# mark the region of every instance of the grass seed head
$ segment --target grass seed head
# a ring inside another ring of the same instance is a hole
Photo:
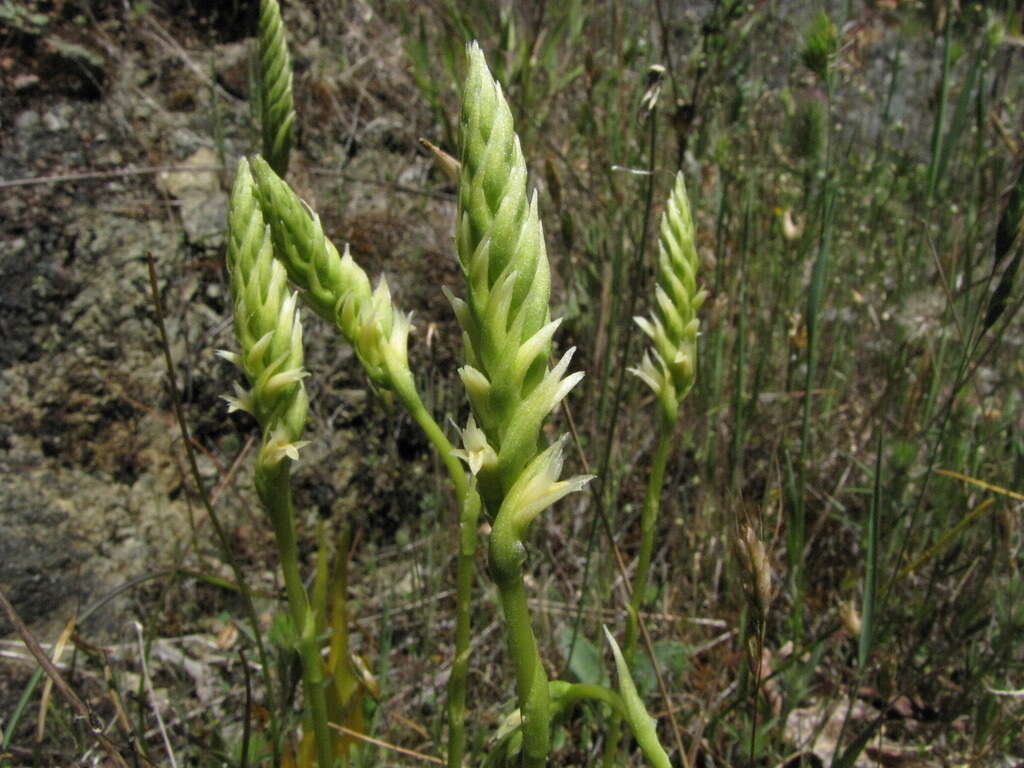
[[[743,575],[744,587],[751,605],[762,620],[767,616],[772,597],[772,571],[764,545],[756,535],[751,526],[742,525],[735,539],[735,549]]]

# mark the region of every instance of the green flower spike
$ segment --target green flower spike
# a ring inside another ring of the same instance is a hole
[[[494,518],[489,543],[490,572],[498,588],[509,651],[516,673],[516,690],[522,717],[522,765],[526,768],[546,766],[550,747],[550,706],[548,680],[531,625],[522,568],[526,555],[523,539],[532,520],[547,506],[583,486],[589,478],[557,481],[562,465],[562,442],[557,442],[538,455],[543,420],[582,377],[581,372],[565,376],[574,350],[566,352],[552,370],[548,368],[551,340],[559,322],[549,319],[550,274],[535,194],[530,200],[526,192],[526,166],[508,106],[476,43],[467,48],[468,67],[460,119],[461,149],[456,238],[458,257],[468,285],[464,301],[447,293],[463,331],[466,363],[459,372],[470,400],[474,418],[464,432],[463,457],[474,471],[481,498]]]
[[[510,112],[499,85],[491,76],[480,48],[475,43],[468,46],[468,68],[461,115],[462,149],[456,235],[456,247],[469,289],[465,301],[448,295],[463,330],[467,364],[459,372],[470,398],[475,417],[498,458],[494,470],[480,469],[480,492],[493,511],[535,453],[543,419],[582,377],[581,372],[564,377],[574,350],[568,350],[552,371],[547,365],[553,335],[560,322],[549,320],[550,273],[535,194],[530,200],[526,192],[526,166]]]
[[[260,0],[259,27],[259,100],[262,137],[262,152],[279,175],[284,176],[287,172],[293,137],[295,117],[292,90],[292,69],[279,6],[277,0]]]
[[[653,342],[654,349],[645,354],[639,367],[628,369],[651,387],[658,399],[664,424],[671,427],[677,420],[679,404],[692,387],[695,377],[696,343],[699,327],[696,314],[708,295],[705,290],[698,290],[695,279],[698,262],[694,239],[694,228],[682,174],[679,173],[661,220],[659,239],[659,254],[656,281],[656,303],[651,318],[635,317],[635,321]]]
[[[286,182],[279,177],[265,160],[254,157],[252,165],[259,200],[267,214],[277,256],[283,263],[292,282],[301,289],[304,300],[320,316],[336,324],[353,347],[373,383],[384,389],[393,389],[400,382],[412,381],[407,362],[407,340],[411,327],[409,317],[394,308],[386,281],[382,278],[372,292],[367,274],[352,258],[347,245],[342,255],[324,234],[319,218],[311,213]]]
[[[256,460],[254,477],[257,493],[274,529],[288,600],[290,617],[302,666],[304,693],[313,726],[319,766],[331,766],[333,758],[333,737],[328,727],[323,664],[309,599],[301,579],[290,484],[291,464],[297,461],[309,403],[301,380],[306,374],[303,368],[302,331],[297,308],[297,295],[290,292],[285,268],[274,256],[270,228],[265,225],[248,162],[243,158],[239,164],[229,207],[229,237],[227,262],[234,305],[235,330],[241,346],[240,353],[223,355],[240,366],[252,386],[250,390],[228,400],[232,408],[242,408],[253,414],[263,430],[263,443]]]
[[[249,391],[236,386],[236,397],[225,397],[231,410],[245,410],[253,415],[277,448],[267,455],[296,457],[309,403],[301,380],[307,375],[303,368],[302,330],[297,309],[297,296],[289,292],[285,270],[274,258],[270,235],[255,198],[253,180],[245,159],[240,162],[232,192],[229,219],[230,232],[227,259],[234,305],[235,328],[241,347],[241,353],[219,353],[240,367],[251,385]]]

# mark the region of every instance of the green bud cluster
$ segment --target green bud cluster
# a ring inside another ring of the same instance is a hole
[[[695,315],[707,297],[706,291],[697,289],[696,274],[698,263],[694,237],[694,228],[682,173],[678,173],[660,225],[655,303],[651,319],[636,316],[635,321],[650,338],[654,348],[645,354],[640,367],[629,369],[651,387],[658,399],[664,425],[671,426],[677,421],[679,403],[692,387],[695,378],[696,346],[699,324]]]
[[[259,62],[260,84],[259,98],[263,153],[277,173],[283,176],[287,172],[293,136],[295,118],[292,90],[292,69],[279,6],[277,0],[260,0],[259,27]]]
[[[399,377],[408,377],[407,342],[411,326],[408,316],[394,308],[387,282],[382,278],[373,291],[365,271],[353,260],[347,246],[342,255],[325,235],[318,216],[312,214],[287,183],[262,159],[254,157],[252,165],[259,201],[268,221],[277,257],[283,263],[292,282],[300,288],[307,304],[320,316],[336,324],[353,347],[373,383],[384,389],[391,389]]]
[[[232,191],[229,214],[229,237],[227,261],[234,307],[235,331],[241,347],[240,353],[220,352],[222,356],[234,362],[244,373],[250,385],[249,391],[236,385],[236,396],[226,398],[232,410],[245,410],[255,417],[267,436],[261,459],[275,465],[284,455],[296,460],[308,408],[308,401],[302,381],[306,374],[303,368],[302,329],[297,308],[297,296],[289,292],[286,271],[274,257],[270,235],[254,193],[254,183],[247,161],[241,159]]]
[[[478,475],[482,495],[491,508],[510,490],[523,469],[538,452],[538,438],[543,420],[582,377],[581,372],[565,376],[574,349],[567,352],[551,371],[547,364],[552,337],[560,322],[549,320],[550,271],[535,196],[528,198],[526,190],[526,166],[507,103],[477,44],[468,47],[468,68],[460,120],[462,142],[456,235],[457,252],[468,286],[465,301],[448,294],[464,333],[466,364],[460,371],[479,427],[497,458],[481,466]]]

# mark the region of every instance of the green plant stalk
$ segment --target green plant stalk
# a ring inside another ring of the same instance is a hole
[[[858,670],[863,674],[867,666],[871,651],[876,622],[876,609],[879,541],[879,517],[881,513],[882,465],[884,431],[880,428],[877,443],[873,483],[873,490],[868,519],[865,566],[865,577],[862,601],[863,610],[861,631],[858,641]]]
[[[747,365],[747,312],[739,312],[737,317],[736,340],[736,360],[733,385],[733,401],[732,405],[734,425],[729,451],[730,479],[733,488],[737,489],[741,487],[743,471],[743,448],[746,443],[745,436],[746,416],[743,404],[743,395]],[[751,184],[748,180],[743,189],[743,212],[740,243],[739,278],[737,305],[741,307],[747,306],[747,288],[748,278],[747,257],[751,240],[752,199]]]
[[[660,510],[660,500],[667,462],[672,450],[672,426],[662,423],[659,439],[649,477],[641,518],[641,541],[628,609],[625,642],[623,652],[628,663],[633,664],[637,649],[639,630],[639,616],[645,600],[654,544],[654,535]],[[611,719],[605,744],[603,763],[607,768],[612,768],[616,763],[621,737],[622,717],[615,713]]]
[[[474,579],[477,523],[480,511],[480,499],[474,484],[468,487],[466,475],[462,465],[453,453],[452,445],[424,405],[410,374],[391,376],[392,391],[420,427],[437,451],[446,467],[458,500],[460,549],[457,561],[456,588],[456,625],[454,657],[447,690],[448,704],[448,766],[461,766],[465,748],[465,706],[471,635],[471,621],[470,612]]]
[[[507,517],[498,516],[495,521],[489,542],[491,570],[497,588],[506,626],[506,636],[510,655],[515,669],[517,694],[523,719],[523,768],[542,768],[546,766],[550,747],[550,707],[549,682],[539,652],[532,628],[522,570],[525,552],[514,527]]]
[[[659,441],[649,477],[641,519],[641,539],[628,614],[624,655],[627,660],[631,660],[636,651],[639,629],[639,614],[644,604],[654,545],[654,536],[660,511],[660,500],[668,458],[671,454],[673,446],[673,427],[663,424],[660,431]]]
[[[807,332],[807,358],[803,393],[799,456],[797,467],[797,492],[794,500],[791,539],[796,545],[790,552],[794,595],[794,608],[790,622],[798,638],[803,635],[805,571],[804,554],[806,523],[806,492],[808,461],[812,445],[811,418],[812,388],[818,364],[819,332],[819,314],[824,298],[831,246],[831,226],[836,196],[829,177],[832,154],[832,128],[827,132],[827,147],[824,168],[825,176],[820,194],[821,220],[817,252],[813,266],[805,309],[805,325]],[[831,116],[831,90],[828,112]]]
[[[466,475],[462,464],[452,453],[453,447],[440,427],[424,405],[410,373],[408,376],[392,376],[390,382],[399,401],[422,430],[439,455],[450,477],[457,499],[465,500],[468,489]],[[460,510],[464,504],[460,501]]]
[[[452,445],[423,403],[410,372],[406,371],[391,375],[389,383],[398,400],[418,424],[445,464],[458,501],[460,550],[457,562],[456,587],[456,625],[454,657],[447,690],[448,704],[448,766],[461,766],[465,748],[465,706],[470,649],[471,631],[470,612],[474,579],[477,523],[480,510],[480,500],[475,488],[467,485],[466,474],[462,465],[453,453]]]
[[[558,714],[563,714],[568,708],[581,701],[590,700],[607,705],[617,717],[624,718],[626,715],[621,696],[614,691],[602,685],[578,683],[569,684],[562,681],[552,681],[551,687],[559,686],[558,690],[553,692],[552,699],[552,704],[558,708]]]
[[[308,596],[299,571],[297,542],[295,536],[294,513],[289,480],[290,474],[290,461],[284,459],[271,466],[264,465],[257,468],[257,490],[272,522],[284,579],[291,618],[298,638],[297,646],[302,666],[305,707],[312,720],[319,768],[332,768],[334,759],[333,736],[328,726],[325,672],[317,638],[316,627]]]
[[[447,689],[448,701],[447,705],[449,730],[447,763],[450,768],[461,768],[466,744],[465,729],[465,708],[471,634],[470,600],[473,586],[477,545],[477,527],[481,504],[474,481],[460,503],[459,538],[459,555],[457,560],[455,653]]]
[[[946,18],[943,41],[943,65],[937,110],[931,138],[930,159],[927,181],[927,198],[930,203],[934,198],[939,177],[939,169],[940,159],[943,152],[942,143],[942,131],[947,108],[952,60],[952,47],[951,43],[952,31],[952,13],[948,13]]]

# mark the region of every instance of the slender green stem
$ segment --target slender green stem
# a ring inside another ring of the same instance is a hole
[[[939,160],[942,152],[942,133],[947,107],[952,59],[951,30],[951,21],[953,14],[948,13],[944,27],[943,42],[943,64],[938,105],[932,132],[930,158],[927,181],[927,189],[928,201],[931,202],[934,198],[938,181]]]
[[[660,436],[649,478],[641,520],[641,540],[637,568],[634,580],[628,615],[624,653],[626,659],[631,661],[636,651],[639,625],[639,613],[644,603],[654,544],[654,534],[660,509],[660,500],[667,462],[673,446],[672,437],[673,427],[662,424]]]
[[[832,129],[830,120],[826,132],[826,149],[820,194],[820,226],[817,252],[812,270],[805,309],[805,325],[807,333],[807,354],[803,396],[799,454],[797,469],[797,493],[792,511],[790,552],[794,597],[794,610],[791,617],[791,625],[796,635],[802,636],[804,629],[804,600],[805,580],[804,555],[806,528],[806,490],[808,478],[808,458],[811,454],[813,435],[811,428],[812,389],[818,363],[819,335],[819,316],[827,285],[826,277],[830,263],[831,230],[835,201],[831,171],[834,150]],[[830,78],[826,78],[827,115],[831,116],[833,90]]]
[[[466,744],[465,729],[465,707],[471,633],[470,599],[473,585],[477,544],[477,528],[481,502],[475,487],[475,482],[471,482],[468,492],[461,500],[459,527],[459,553],[457,564],[455,654],[448,685],[448,719],[449,727],[447,763],[450,768],[459,768],[462,764]]]
[[[302,666],[306,709],[312,720],[319,768],[332,768],[334,760],[332,731],[328,727],[325,671],[317,639],[315,622],[310,607],[309,598],[299,572],[298,551],[295,534],[294,515],[289,479],[290,475],[290,461],[283,460],[271,467],[260,467],[257,471],[257,488],[273,524],[291,616],[298,639],[298,649]]]
[[[616,717],[625,718],[626,714],[621,696],[614,691],[602,685],[575,683],[568,685],[560,691],[557,700],[557,704],[560,714],[579,701],[590,700],[605,704],[610,708]]]
[[[595,510],[588,533],[581,584],[588,584],[590,565],[596,542],[598,525],[612,504],[614,485],[609,471],[615,442],[615,433],[622,405],[626,379],[627,364],[630,359],[635,330],[634,323],[627,323],[618,364],[618,376],[615,387],[610,418],[603,422],[608,425],[599,468],[596,473],[599,478],[600,488],[596,497]],[[657,112],[648,117],[650,126],[647,165],[649,172],[644,194],[644,208],[638,236],[639,244],[636,254],[636,265],[645,264],[655,183],[655,167],[657,143]],[[644,277],[645,270],[637,265],[630,279],[628,318],[635,316],[640,284]],[[586,601],[581,599],[574,617],[572,634],[565,669],[573,654],[582,619]],[[602,402],[611,376],[610,370],[602,380]],[[603,406],[598,407],[603,413]]]
[[[391,375],[391,383],[395,393],[402,404],[417,423],[437,451],[449,474],[457,499],[464,500],[467,492],[466,474],[461,463],[452,453],[453,447],[440,427],[425,407],[415,386],[411,373],[406,370],[405,375]]]
[[[499,515],[495,521],[490,540],[490,562],[492,574],[499,591],[499,596],[505,620],[509,652],[514,664],[517,684],[517,692],[523,723],[523,768],[541,768],[546,765],[550,746],[550,707],[549,684],[532,630],[522,569],[525,553],[510,520]]]
[[[480,499],[474,483],[469,487],[463,466],[453,454],[450,442],[424,405],[416,389],[411,373],[405,371],[391,375],[392,387],[399,400],[417,423],[438,452],[445,465],[454,488],[459,508],[460,550],[457,562],[456,591],[456,621],[455,654],[448,686],[448,765],[453,768],[461,765],[465,749],[465,706],[471,630],[470,611],[474,575],[477,523],[480,510]]]
[[[628,608],[624,655],[631,665],[636,654],[639,629],[639,614],[644,602],[653,551],[655,529],[660,509],[660,498],[668,459],[671,453],[673,427],[662,423],[659,440],[649,477],[641,519],[641,541],[637,559],[637,566]],[[616,763],[621,734],[621,717],[617,714],[612,717],[608,731],[603,758],[604,768],[612,768]]]

